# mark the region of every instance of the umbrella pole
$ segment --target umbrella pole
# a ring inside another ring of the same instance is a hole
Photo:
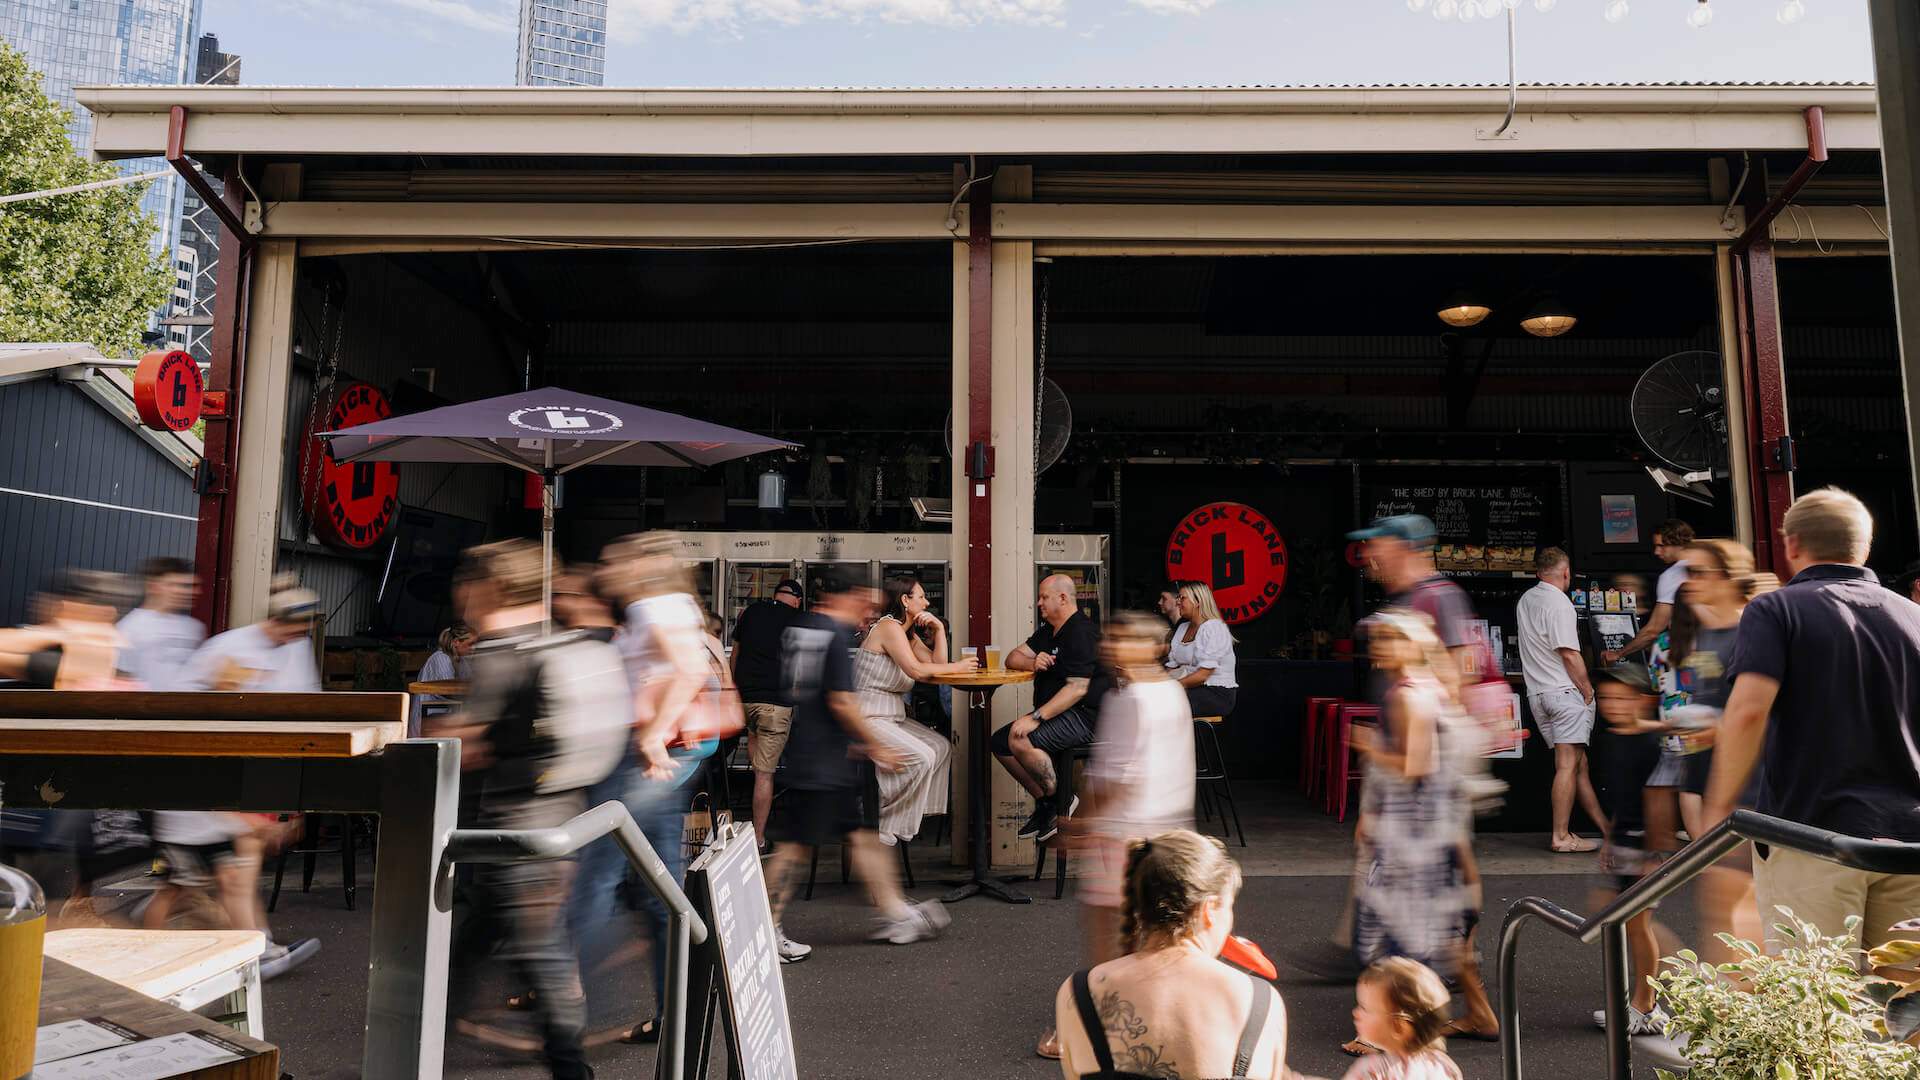
[[[548,440],[547,467],[541,472],[542,486],[542,524],[543,580],[542,591],[543,613],[543,632],[549,634],[553,632],[552,604],[553,544],[555,497],[555,474],[551,464],[551,440]]]

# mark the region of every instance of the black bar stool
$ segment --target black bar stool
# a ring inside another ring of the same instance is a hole
[[[1074,765],[1088,761],[1091,747],[1083,746],[1060,751],[1052,754],[1056,776],[1055,806],[1057,819],[1069,817],[1074,797]],[[1031,880],[1039,880],[1045,868],[1049,843],[1054,847],[1056,859],[1055,878],[1055,900],[1063,897],[1066,877],[1067,857],[1066,845],[1057,832],[1048,842],[1037,844],[1036,866]]]

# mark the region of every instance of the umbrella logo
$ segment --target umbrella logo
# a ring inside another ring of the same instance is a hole
[[[508,419],[513,425],[527,430],[553,434],[576,435],[599,434],[617,430],[623,426],[622,420],[613,414],[599,410],[557,405],[553,406],[540,406],[518,409],[509,414]]]

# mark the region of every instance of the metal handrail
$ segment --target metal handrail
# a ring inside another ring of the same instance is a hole
[[[1523,897],[1510,906],[1498,943],[1500,1037],[1504,1080],[1522,1080],[1518,1025],[1519,999],[1517,968],[1519,932],[1529,922],[1538,921],[1588,945],[1598,941],[1602,947],[1608,1074],[1610,1080],[1631,1080],[1631,1057],[1626,1012],[1629,991],[1625,924],[1692,880],[1744,842],[1758,842],[1802,852],[1857,870],[1887,874],[1920,874],[1920,843],[1900,843],[1854,837],[1740,809],[1623,892],[1598,913],[1584,918],[1541,897]]]
[[[611,834],[652,894],[668,909],[667,984],[662,990],[662,1018],[657,1057],[661,1078],[680,1080],[685,1070],[686,1026],[689,962],[692,945],[706,942],[709,930],[623,804],[609,800],[556,827],[523,830],[457,829],[448,834],[435,884],[435,903],[441,911],[451,910],[454,870],[456,863],[510,863],[555,860],[567,857],[594,841]]]

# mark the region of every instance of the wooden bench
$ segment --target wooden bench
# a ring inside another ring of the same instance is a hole
[[[244,692],[11,691],[0,697],[0,753],[81,755],[281,758],[361,756],[406,736],[407,696],[389,693],[280,694]]]
[[[175,1007],[194,1012],[233,997],[244,1020],[244,1032],[255,1039],[264,1038],[259,963],[266,944],[265,934],[251,930],[145,930],[98,928],[78,928],[47,932],[45,936],[45,955]]]

